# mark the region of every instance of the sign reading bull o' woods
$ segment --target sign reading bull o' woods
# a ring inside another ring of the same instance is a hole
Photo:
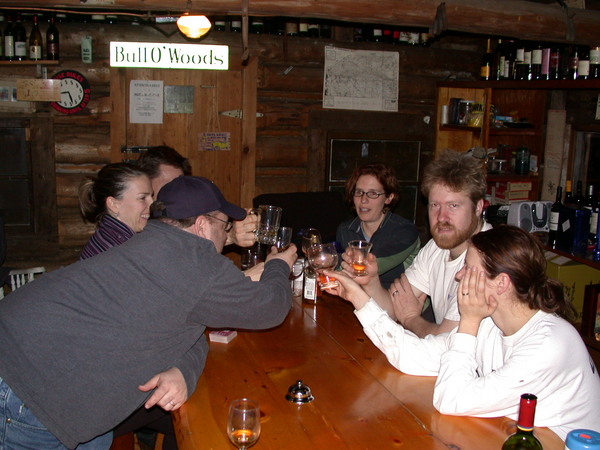
[[[119,67],[156,68],[181,69],[227,70],[229,61],[228,46],[224,45],[180,44],[136,42],[110,42],[110,67]]]

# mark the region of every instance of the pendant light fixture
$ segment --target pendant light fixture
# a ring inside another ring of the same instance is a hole
[[[207,33],[210,29],[212,25],[208,18],[206,16],[187,13],[180,17],[177,21],[177,25],[180,31],[188,38],[197,39],[201,37]]]

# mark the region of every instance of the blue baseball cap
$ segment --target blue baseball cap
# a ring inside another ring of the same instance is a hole
[[[174,219],[183,219],[201,215],[215,211],[220,211],[235,220],[243,220],[246,216],[246,211],[242,208],[226,201],[223,195],[217,186],[211,181],[203,177],[187,176],[180,176],[163,186],[159,191],[157,197],[157,202],[161,202],[164,206],[164,210],[159,215]]]

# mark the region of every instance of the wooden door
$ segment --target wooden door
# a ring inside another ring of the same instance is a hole
[[[111,72],[111,94],[112,106],[111,131],[112,161],[121,161],[123,157],[121,149],[125,147],[167,145],[172,147],[190,160],[193,174],[212,179],[230,202],[246,207],[251,207],[255,189],[256,61],[251,61],[244,69],[222,71],[204,70],[113,68]],[[193,99],[189,102],[193,106],[190,113],[169,113],[165,107],[162,124],[129,123],[129,93],[131,80],[162,80],[165,88],[175,86],[187,86]],[[229,149],[208,151],[202,148],[204,133],[228,133]]]

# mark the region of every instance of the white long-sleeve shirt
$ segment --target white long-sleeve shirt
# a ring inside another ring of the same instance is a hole
[[[535,425],[549,427],[563,439],[570,430],[578,428],[600,430],[600,378],[592,360],[577,331],[565,320],[555,315],[539,311],[516,333],[506,337],[490,318],[483,319],[476,337],[454,331],[438,335],[430,335],[421,339],[394,321],[372,299],[356,313],[367,335],[386,356],[393,366],[407,374],[437,376],[434,392],[434,407],[443,414],[488,417],[508,416],[516,421],[518,415],[520,395],[530,392],[538,397],[535,419]]]

